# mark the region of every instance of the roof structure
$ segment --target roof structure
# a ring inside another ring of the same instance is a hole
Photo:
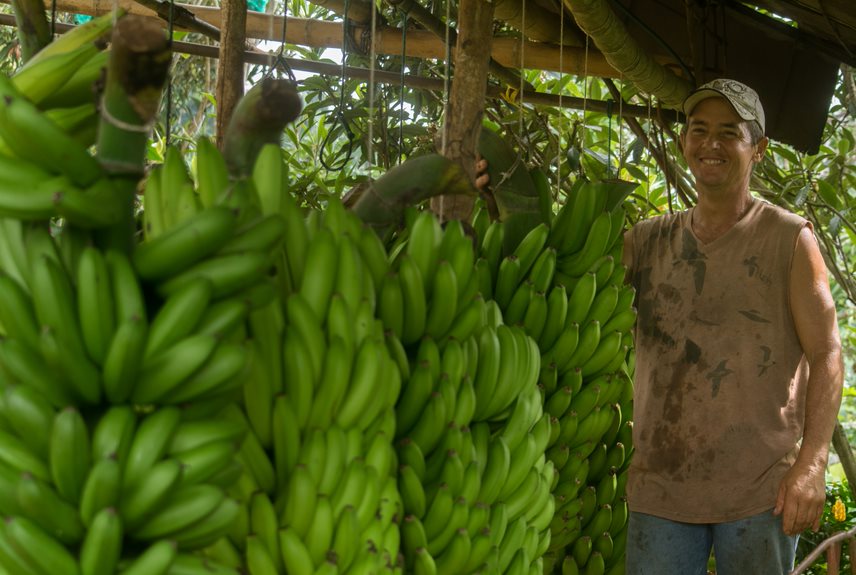
[[[856,66],[856,0],[755,0],[752,4],[735,0],[603,0],[634,41],[657,61],[683,80],[698,85],[717,77],[733,78],[750,85],[758,91],[767,112],[767,131],[769,136],[805,152],[814,153],[818,149],[840,66]],[[549,0],[517,0],[525,6],[526,15],[505,20],[513,27],[523,27],[530,38],[555,42],[560,7]],[[561,43],[576,46],[585,35],[575,21],[574,10],[581,0],[564,0],[564,24]],[[507,6],[511,0],[498,0],[497,17],[502,20],[510,11]],[[553,13],[554,22],[551,26],[541,12]],[[525,19],[530,18],[540,24],[525,25]]]

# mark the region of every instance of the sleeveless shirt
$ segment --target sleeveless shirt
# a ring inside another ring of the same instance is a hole
[[[802,435],[808,365],[796,333],[789,305],[789,276],[797,237],[807,220],[760,200],[754,200],[744,217],[722,236],[705,245],[696,238],[691,227],[693,209],[642,221],[631,229],[630,279],[637,291],[636,361],[634,378],[633,437],[635,449],[629,472],[627,498],[631,510],[689,523],[713,523],[739,519],[774,508],[780,480],[795,460]]]

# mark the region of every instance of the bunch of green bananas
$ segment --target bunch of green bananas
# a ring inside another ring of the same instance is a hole
[[[0,376],[0,473],[3,490],[0,511],[9,518],[0,534],[0,569],[20,575],[138,573],[142,574],[239,572],[196,551],[223,547],[224,536],[234,532],[243,507],[231,492],[242,475],[248,425],[239,404],[253,355],[244,324],[250,313],[278,297],[275,285],[267,275],[285,231],[280,217],[264,217],[253,206],[252,186],[243,187],[242,209],[225,207],[233,184],[222,178],[217,201],[205,208],[198,199],[200,187],[188,179],[181,157],[169,152],[167,164],[153,171],[162,187],[162,204],[147,200],[148,222],[160,215],[162,226],[149,229],[132,254],[93,246],[93,233],[67,218],[59,222],[32,218],[3,218],[3,256],[0,262]],[[223,161],[218,152],[209,146],[204,166]],[[178,198],[191,199],[179,210],[170,209]]]
[[[547,446],[547,458],[556,468],[552,489],[556,511],[550,522],[552,537],[544,557],[545,572],[551,572],[600,574],[612,569],[619,573],[623,568],[623,536],[627,511],[622,493],[631,446],[629,420],[632,394],[628,362],[632,345],[630,330],[635,323],[634,290],[624,284],[625,269],[621,264],[621,236],[625,215],[621,206],[607,207],[607,200],[614,192],[608,183],[576,182],[567,202],[550,223],[535,226],[509,254],[503,248],[504,225],[500,222],[473,221],[484,230],[477,264],[483,293],[488,290],[509,323],[520,326],[537,342],[541,355],[539,384],[543,392],[543,409],[554,425]]]
[[[112,184],[97,161],[86,149],[94,143],[97,118],[93,85],[106,61],[107,53],[100,50],[94,41],[111,29],[113,16],[106,15],[75,29],[48,45],[10,77],[0,76],[0,217],[34,221],[60,217],[76,226],[93,229],[118,222],[121,206]]]
[[[252,176],[253,201],[263,221],[282,221],[285,238],[271,260],[276,286],[273,297],[249,313],[246,323],[250,361],[242,380],[240,419],[249,429],[237,456],[244,469],[230,492],[241,504],[240,516],[230,536],[203,552],[229,565],[246,569],[253,575],[284,573],[356,573],[400,570],[399,555],[401,504],[395,477],[396,456],[391,443],[395,434],[394,408],[401,382],[399,363],[403,349],[394,356],[381,321],[375,317],[378,286],[388,267],[387,254],[377,235],[333,198],[323,212],[303,213],[287,189],[281,150],[277,146],[266,146],[257,159]],[[197,157],[197,172],[211,165],[210,158]]]
[[[401,535],[407,573],[524,573],[541,571],[540,555],[546,550],[552,513],[552,464],[546,464],[544,452],[550,429],[548,420],[542,417],[542,399],[536,388],[540,359],[536,344],[521,328],[505,325],[498,307],[479,291],[473,240],[465,234],[461,222],[449,221],[443,228],[429,211],[410,212],[406,228],[391,243],[392,272],[385,277],[379,302],[380,316],[410,357],[396,410],[397,422],[398,480],[405,511]],[[513,452],[521,465],[511,467]],[[458,311],[460,301],[468,305]]]

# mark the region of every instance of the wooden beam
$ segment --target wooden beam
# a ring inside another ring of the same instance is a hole
[[[632,117],[643,118],[651,116],[654,112],[646,107],[624,103],[618,110],[614,104],[603,101],[541,92],[524,91],[522,100],[525,105],[555,107],[580,110],[603,114],[610,112],[617,115],[619,111],[622,117],[628,118]],[[400,84],[402,79],[399,73],[380,70],[371,71],[365,68],[345,66],[345,77],[394,85]],[[342,71],[342,65],[294,58],[285,58],[285,62],[293,70],[333,76],[338,76]],[[215,59],[219,58],[219,51],[216,46],[174,41],[172,45],[173,52]],[[411,88],[429,91],[440,92],[444,91],[444,80],[412,75],[404,75],[404,85]],[[257,51],[244,51],[244,63],[271,66],[275,58],[269,53]],[[490,98],[501,98],[506,91],[500,86],[493,84],[487,86],[486,93]],[[10,14],[0,14],[0,25],[16,26],[14,17]],[[64,33],[75,26],[57,22],[56,33]]]
[[[582,75],[587,71],[590,76],[616,78],[622,77],[606,60],[602,54],[590,46],[586,63],[586,49],[568,46],[562,50],[557,45],[538,42],[526,42],[522,45],[518,39],[506,37],[495,37],[492,42],[492,57],[503,66],[515,69],[520,68],[523,51],[523,68]],[[342,48],[342,23],[289,17],[286,24],[286,39],[288,43],[316,48]],[[422,30],[407,30],[407,57],[444,60],[446,51],[442,41],[430,32]],[[246,30],[247,38],[276,41],[281,39],[282,17],[249,11],[247,15]],[[399,28],[381,26],[377,28],[374,41],[376,55],[401,55],[402,34]],[[99,15],[112,10],[112,3],[87,0],[57,0],[58,11],[92,15]],[[216,8],[176,3],[176,5],[191,11],[200,19],[222,30],[220,9]],[[118,0],[118,4],[129,12],[155,17],[156,13],[130,0]],[[351,23],[354,41],[359,46],[365,26]],[[675,65],[670,59],[658,57],[657,62],[666,65]],[[564,66],[559,69],[560,61]]]

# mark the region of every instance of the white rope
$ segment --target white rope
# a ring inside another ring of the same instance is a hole
[[[372,4],[371,21],[371,35],[370,56],[369,79],[369,107],[368,130],[367,154],[368,170],[371,174],[373,153],[373,133],[375,118],[375,89],[376,47],[376,31],[377,9],[373,2]]]

